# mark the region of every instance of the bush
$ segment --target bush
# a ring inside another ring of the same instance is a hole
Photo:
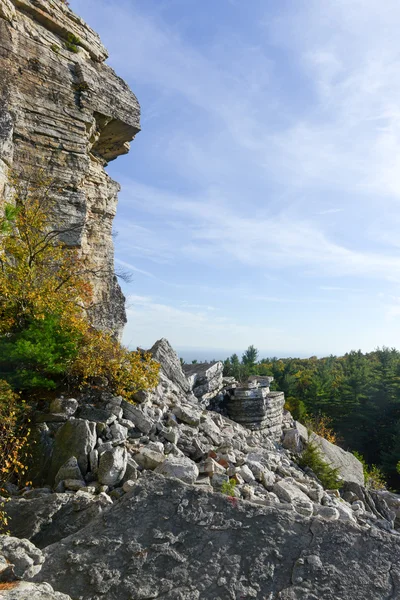
[[[233,497],[235,493],[236,480],[234,479],[229,479],[229,481],[225,481],[222,483],[221,492],[226,495]]]
[[[303,468],[309,467],[318,478],[325,489],[337,489],[341,487],[342,483],[339,477],[339,468],[332,468],[323,458],[319,449],[315,443],[309,443],[299,458],[299,465]]]
[[[305,421],[308,417],[305,405],[303,401],[297,398],[290,396],[286,399],[284,408],[290,412],[295,420],[302,422],[306,422]]]
[[[82,333],[62,324],[60,316],[55,314],[51,314],[40,320],[33,320],[27,323],[25,328],[8,336],[0,337],[0,373],[14,388],[21,391],[34,390],[38,388],[47,390],[56,389],[67,375],[78,353],[78,348],[83,339]]]
[[[159,364],[153,360],[151,354],[140,350],[130,351],[120,344],[109,334],[90,328],[86,333],[78,351],[77,357],[71,367],[70,376],[76,379],[80,387],[87,385],[103,387],[117,395],[122,395],[128,400],[133,400],[135,394],[141,390],[155,388],[158,382]]]
[[[4,380],[0,380],[0,495],[4,493],[4,485],[13,478],[17,478],[22,477],[25,473],[26,468],[23,457],[29,431],[25,422],[26,416],[26,405]],[[0,504],[0,532],[5,530],[7,524],[7,517]]]
[[[307,418],[305,424],[307,428],[316,434],[330,442],[337,445],[338,440],[336,434],[332,428],[331,425],[332,420],[327,416],[322,414],[318,414]]]
[[[72,33],[68,33],[67,36],[65,43],[66,48],[70,51],[74,53],[78,53],[79,51],[80,39]]]
[[[368,464],[362,454],[356,451],[353,451],[353,455],[362,463],[365,481],[365,486],[367,489],[378,490],[386,489],[386,482],[384,474],[378,466],[374,465],[368,465]]]

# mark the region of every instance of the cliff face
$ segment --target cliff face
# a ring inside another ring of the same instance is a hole
[[[6,197],[10,190],[8,177],[10,167],[24,178],[39,168],[45,168],[50,178],[57,183],[57,215],[60,225],[66,225],[72,229],[65,241],[80,248],[88,267],[93,271],[92,280],[95,304],[92,315],[93,322],[100,327],[110,328],[120,335],[125,319],[124,298],[114,274],[112,224],[116,209],[119,185],[108,176],[104,169],[108,162],[129,151],[129,144],[139,130],[140,109],[137,99],[124,82],[104,63],[107,53],[97,35],[60,0],[0,0],[0,198]]]

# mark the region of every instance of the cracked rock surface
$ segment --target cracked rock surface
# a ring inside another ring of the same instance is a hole
[[[91,522],[85,529],[44,550],[45,563],[35,580],[49,582],[57,589],[81,600],[93,600],[105,597],[109,600],[141,600],[152,598],[191,600],[210,599],[263,598],[293,600],[379,600],[400,597],[400,540],[386,532],[375,529],[366,531],[357,526],[340,520],[326,521],[318,517],[305,517],[297,513],[290,505],[260,506],[226,497],[148,472],[137,483],[133,490]]]

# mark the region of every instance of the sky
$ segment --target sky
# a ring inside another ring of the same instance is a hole
[[[122,185],[115,225],[115,267],[131,273],[131,283],[121,285],[127,298],[128,321],[123,341],[132,347],[149,347],[158,339],[166,336],[183,357],[221,358],[254,344],[263,356],[300,356],[342,354],[353,349],[368,351],[383,345],[400,347],[400,19],[400,2],[389,0],[267,0],[71,0],[71,7],[99,33],[110,54],[108,63],[126,80],[140,101],[142,130],[132,143],[130,154],[110,163],[106,171]]]

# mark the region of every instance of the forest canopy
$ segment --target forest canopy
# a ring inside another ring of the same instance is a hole
[[[275,378],[270,388],[285,392],[286,406],[296,419],[304,422],[320,416],[328,417],[339,444],[347,450],[359,452],[370,465],[378,465],[384,472],[390,485],[400,488],[400,478],[396,469],[400,459],[400,352],[394,348],[383,347],[368,353],[353,351],[339,357],[331,355],[320,359],[315,356],[306,359],[294,358],[258,358],[258,351],[251,345],[240,359],[236,353],[224,361],[224,375],[232,376],[244,382],[250,374],[269,375]]]

